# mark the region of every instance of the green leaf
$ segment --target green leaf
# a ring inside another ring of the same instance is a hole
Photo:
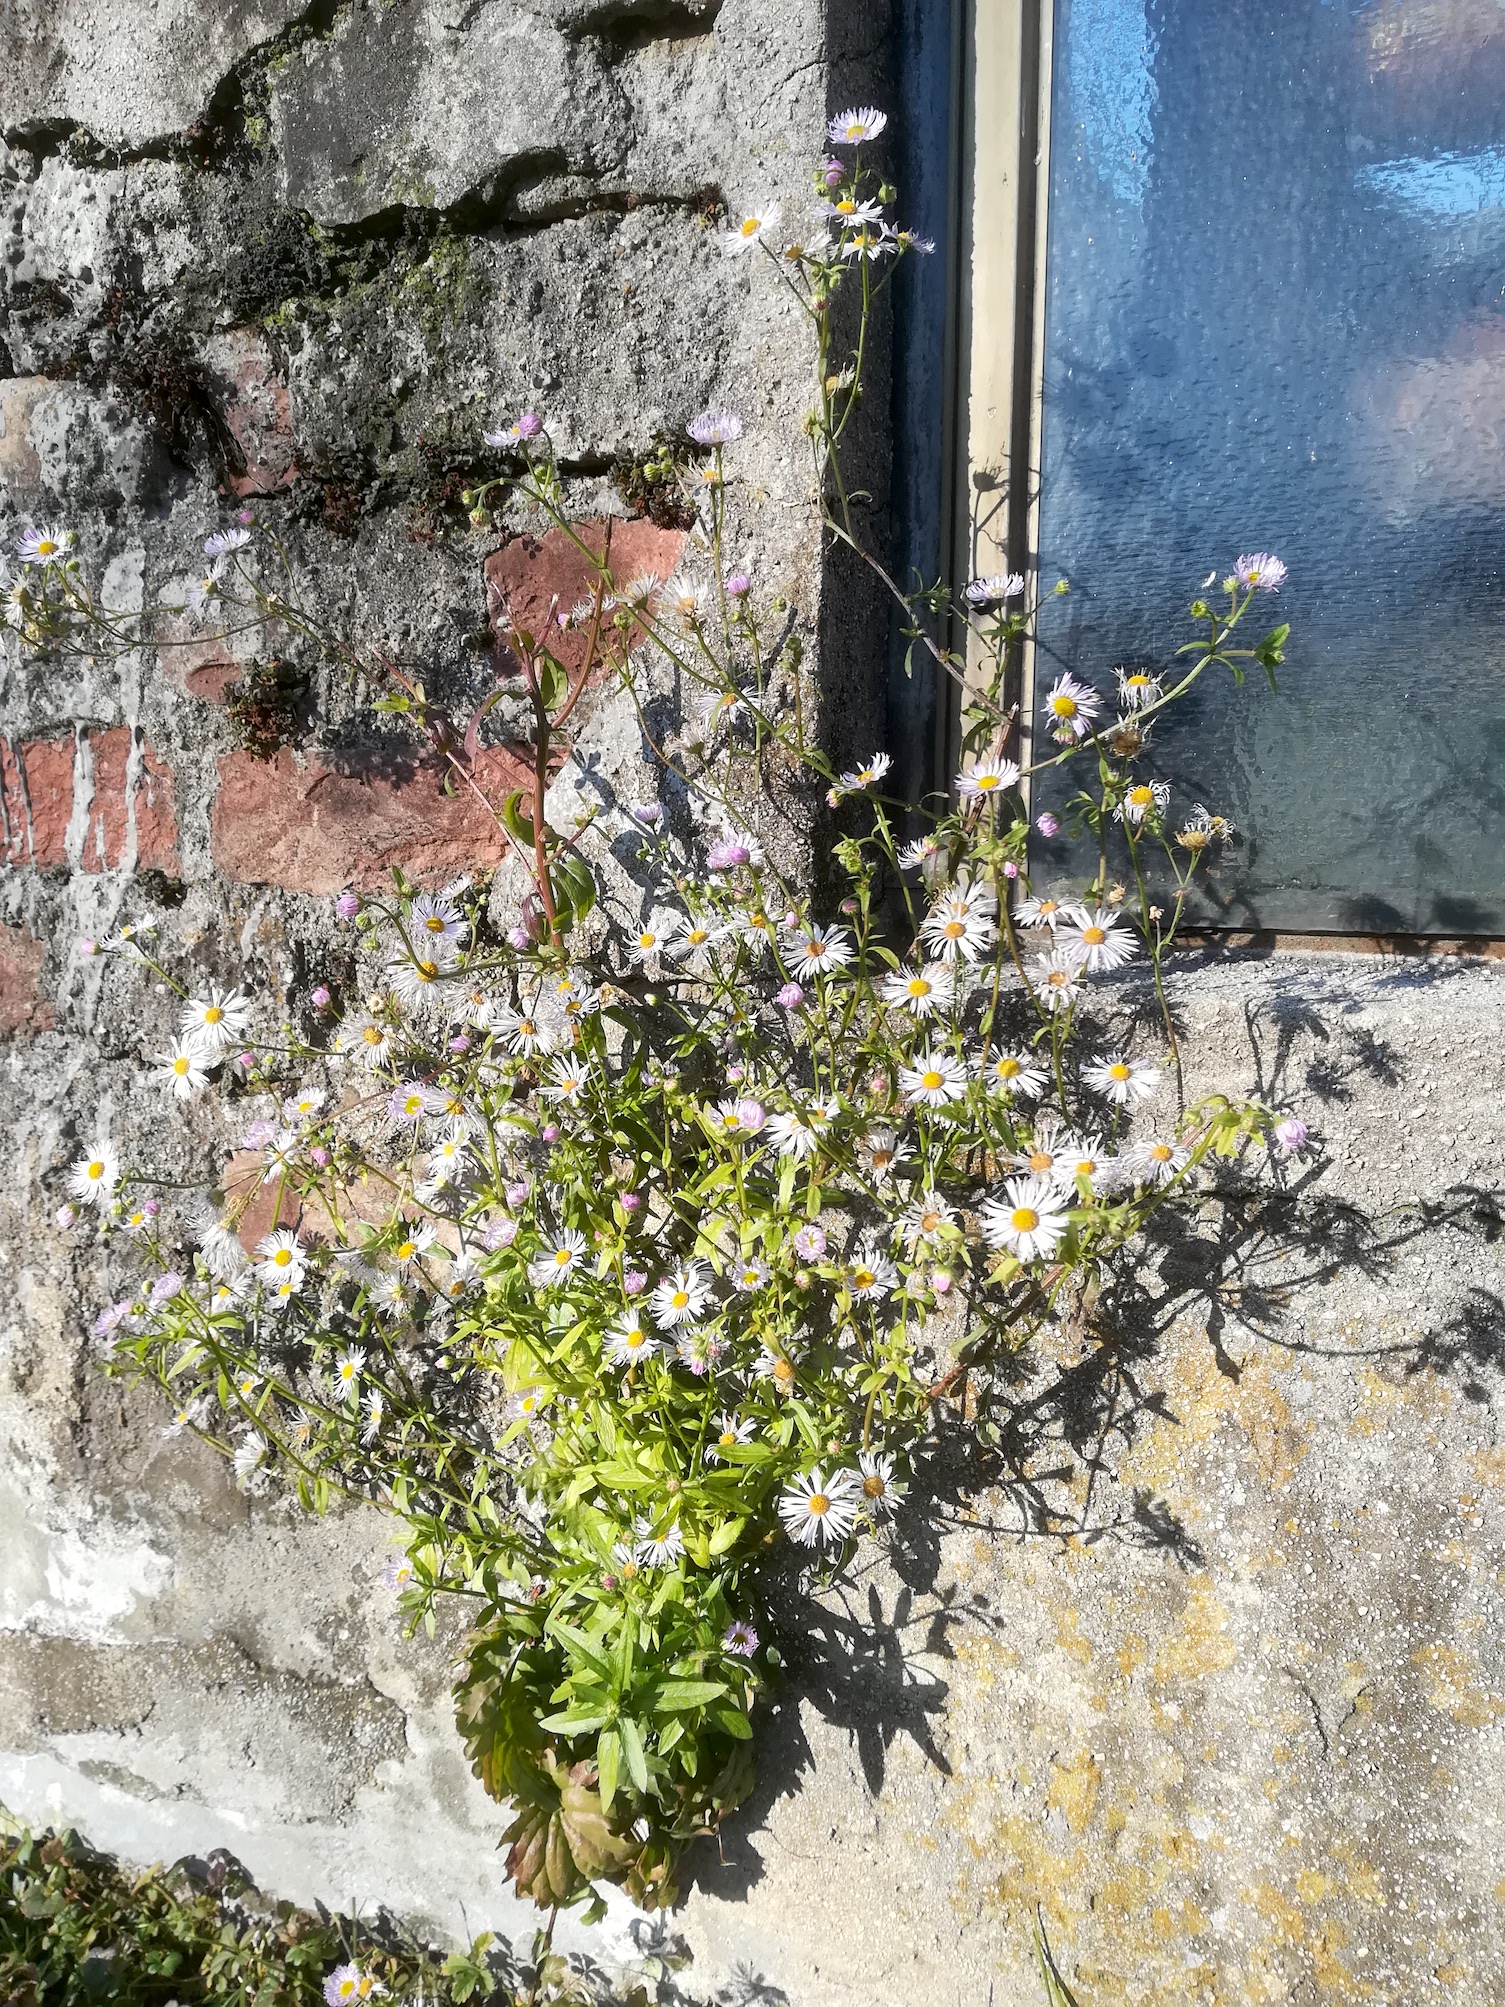
[[[601,1642],[575,1627],[554,1619],[549,1626],[550,1631],[565,1643],[572,1655],[584,1661],[609,1688],[613,1684],[613,1675],[609,1659]]]
[[[710,1536],[709,1551],[712,1556],[720,1555],[734,1546],[741,1535],[746,1525],[746,1519],[741,1517],[721,1522]]]
[[[703,1706],[725,1694],[729,1690],[724,1682],[697,1680],[679,1680],[663,1682],[654,1695],[654,1704],[656,1708],[671,1712]]]
[[[539,1722],[539,1727],[551,1733],[573,1735],[582,1735],[600,1730],[605,1726],[608,1718],[606,1713],[602,1711],[591,1713],[570,1708],[542,1718]]]
[[[629,1717],[623,1717],[619,1724],[621,1740],[630,1775],[639,1792],[647,1793],[648,1788],[648,1775],[645,1753],[641,1733],[637,1723]]]
[[[601,1804],[604,1811],[609,1809],[616,1793],[622,1753],[621,1739],[615,1728],[604,1728],[599,1736],[597,1746],[597,1763]]]
[[[553,656],[543,655],[538,659],[538,677],[540,693],[545,709],[552,714],[563,704],[569,693],[569,678],[562,665]]]

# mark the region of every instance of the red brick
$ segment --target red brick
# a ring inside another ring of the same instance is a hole
[[[48,868],[68,865],[66,838],[75,811],[78,782],[87,788],[87,821],[79,867],[90,873],[116,869],[126,861],[134,829],[136,869],[157,868],[176,876],[181,870],[172,772],[144,742],[134,777],[131,773],[132,731],[124,727],[86,735],[81,746],[71,739],[0,742],[0,861]]]
[[[562,612],[593,596],[598,574],[584,554],[562,529],[554,529],[540,540],[518,535],[487,559],[484,569],[494,630],[501,632],[508,623],[538,633],[547,625],[554,602]],[[648,572],[666,580],[676,567],[687,540],[684,532],[659,528],[647,519],[612,520],[609,564],[614,580],[621,586]],[[587,636],[582,629],[553,636],[552,651],[572,670],[583,663]],[[596,519],[573,525],[576,537],[598,555],[605,551],[605,521]]]
[[[226,393],[225,421],[245,460],[245,472],[226,481],[229,491],[240,497],[273,494],[291,484],[296,474],[290,396],[266,340],[255,329],[241,327],[211,336],[205,344],[205,356],[212,373],[219,379]]]
[[[35,1033],[51,1027],[54,1022],[53,1011],[41,997],[40,978],[45,955],[45,945],[20,926],[0,926],[0,1036]]]
[[[490,870],[510,846],[485,805],[457,782],[454,795],[443,793],[439,768],[425,762],[407,774],[343,773],[313,761],[301,766],[286,749],[271,762],[259,761],[247,752],[234,752],[219,759],[220,787],[212,810],[211,845],[216,868],[236,882],[275,885],[289,891],[325,896],[348,886],[375,888],[389,883],[390,868],[397,864],[416,882],[433,885],[471,869]],[[511,789],[529,784],[532,772],[518,753],[491,747],[478,754],[475,779],[488,799],[499,803]]]

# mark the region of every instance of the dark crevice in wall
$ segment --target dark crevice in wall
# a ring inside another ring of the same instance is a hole
[[[444,236],[521,235],[592,215],[624,215],[652,207],[710,216],[723,201],[719,190],[707,187],[690,192],[642,190],[601,186],[571,171],[565,155],[550,150],[520,156],[500,172],[441,207],[395,203],[352,222],[318,226],[321,240],[332,248],[401,241],[418,248]]]
[[[566,24],[566,32],[577,38],[593,37],[623,51],[661,41],[691,40],[712,34],[724,0],[600,0]]]

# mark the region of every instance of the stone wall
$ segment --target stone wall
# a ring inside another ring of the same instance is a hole
[[[1037,1903],[1081,2001],[1489,2000],[1505,1989],[1497,1811],[1505,1775],[1505,1672],[1500,1650],[1500,985],[1492,968],[1281,957],[1190,959],[1175,980],[1199,1082],[1294,1101],[1321,1132],[1325,1155],[1266,1205],[1236,1190],[1155,1250],[1148,1282],[1021,1369],[1011,1425],[986,1453],[956,1435],[937,1460],[935,1521],[824,1609],[789,1612],[793,1667],[768,1731],[760,1793],[701,1867],[680,1916],[706,1990],[748,1967],[803,2007],[1037,2000],[1026,1944]],[[487,576],[522,600],[578,590],[556,542],[467,526],[461,491],[486,466],[480,428],[535,405],[556,428],[578,517],[614,520],[614,550],[667,566],[677,531],[632,513],[612,470],[720,401],[748,420],[741,549],[802,608],[833,727],[867,744],[881,658],[818,571],[799,431],[808,355],[798,318],[774,285],[717,249],[716,213],[776,192],[796,211],[832,100],[882,90],[883,10],[802,0],[240,0],[216,6],[13,0],[0,88],[6,303],[0,364],[0,512],[7,532],[34,515],[67,519],[118,605],[149,605],[195,569],[202,534],[242,504],[294,529],[323,602],[460,700],[488,675]],[[334,954],[328,894],[401,865],[433,880],[497,861],[488,827],[337,677],[290,685],[272,758],[254,758],[228,695],[276,637],[217,643],[169,626],[164,650],[120,663],[6,664],[0,746],[0,1113],[13,1162],[0,1210],[0,1803],[147,1859],[229,1845],[266,1884],[308,1900],[382,1902],[448,1932],[532,1928],[501,1880],[497,1812],[466,1772],[448,1710],[449,1637],[404,1644],[379,1581],[391,1534],[373,1513],[312,1522],[245,1500],[213,1459],[98,1376],[86,1331],[106,1274],[50,1225],[64,1167],[99,1124],[202,1177],[234,1141],[206,1101],[184,1125],[138,1075],[171,1016],[163,993],[77,944],[145,913],[194,967],[234,964],[299,998]],[[652,785],[631,713],[600,701],[558,790],[613,807]],[[624,1906],[591,1942],[623,1947]]]

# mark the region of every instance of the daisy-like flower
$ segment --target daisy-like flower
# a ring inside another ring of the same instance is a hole
[[[407,1009],[417,1009],[442,993],[444,981],[458,967],[458,954],[452,947],[441,942],[431,946],[419,948],[415,954],[402,956],[388,964],[385,973],[387,985]]]
[[[834,1115],[834,1104],[822,1105],[777,1112],[768,1119],[768,1133],[780,1155],[789,1155],[800,1161],[810,1157],[817,1149]]]
[[[364,1974],[356,1963],[347,1963],[339,1966],[325,1979],[323,1992],[326,2007],[349,2007],[349,2003],[358,2003],[387,1993],[386,1987],[373,1976]]]
[[[579,1060],[565,1055],[553,1061],[547,1075],[541,1083],[541,1090],[548,1098],[563,1103],[577,1101],[589,1084],[589,1066],[583,1059]]]
[[[251,531],[243,526],[237,526],[229,529],[212,533],[203,540],[203,553],[211,559],[222,558],[248,546],[252,540]]]
[[[640,965],[645,965],[661,953],[667,945],[672,933],[672,922],[667,921],[663,924],[650,923],[643,926],[634,938],[629,951],[631,959]]]
[[[247,1268],[248,1258],[235,1231],[236,1220],[212,1194],[202,1193],[196,1195],[185,1209],[185,1221],[191,1234],[197,1240],[202,1257],[212,1276],[231,1282]]]
[[[1020,903],[1015,916],[1020,925],[1028,927],[1048,927],[1053,930],[1063,921],[1070,921],[1075,918],[1079,909],[1071,905],[1052,898],[1031,897]]]
[[[442,1286],[442,1293],[450,1302],[458,1302],[477,1285],[480,1279],[479,1265],[475,1257],[467,1251],[462,1253],[453,1260],[448,1274]]]
[[[470,1129],[463,1120],[455,1120],[448,1131],[434,1146],[430,1153],[427,1183],[436,1190],[452,1183],[465,1169],[470,1146]]]
[[[371,1288],[371,1300],[384,1314],[394,1318],[401,1318],[413,1312],[422,1300],[423,1293],[406,1273],[382,1275]]]
[[[446,946],[456,946],[469,934],[469,925],[458,907],[442,895],[423,893],[413,900],[409,913],[409,930],[415,941],[429,944],[442,943]]]
[[[873,261],[895,254],[897,247],[896,234],[886,226],[861,224],[842,240],[840,247],[841,258],[852,260]]]
[[[727,1654],[744,1657],[752,1657],[758,1649],[759,1635],[754,1627],[744,1620],[737,1619],[729,1625],[722,1637],[722,1648]]]
[[[208,1075],[204,1068],[215,1063],[215,1056],[193,1037],[177,1040],[169,1050],[154,1056],[151,1076],[166,1085],[178,1100],[189,1100],[196,1090],[207,1084]]]
[[[521,1420],[530,1421],[540,1413],[545,1405],[548,1397],[546,1389],[534,1387],[521,1390],[510,1398],[504,1410],[505,1419],[509,1421]]]
[[[748,1419],[739,1417],[732,1413],[724,1411],[718,1418],[716,1426],[717,1433],[706,1449],[707,1459],[719,1463],[726,1463],[728,1452],[750,1441],[754,1432],[753,1423]]]
[[[802,980],[840,968],[851,961],[853,952],[849,931],[839,927],[825,928],[813,925],[797,933],[788,952],[792,972],[796,980]]]
[[[1146,1063],[1133,1061],[1122,1055],[1114,1055],[1083,1067],[1082,1077],[1086,1085],[1119,1107],[1126,1107],[1149,1098],[1157,1089],[1161,1076],[1159,1069]]]
[[[1240,588],[1277,592],[1288,576],[1287,567],[1281,560],[1267,553],[1241,555],[1237,560],[1234,569],[1234,577]]]
[[[901,1164],[909,1160],[912,1154],[910,1146],[898,1137],[894,1129],[887,1126],[876,1126],[868,1131],[861,1140],[858,1147],[859,1159],[872,1176],[881,1183],[887,1181]]]
[[[1236,832],[1234,824],[1224,816],[1214,814],[1200,804],[1195,804],[1189,822],[1177,833],[1177,842],[1184,848],[1194,851],[1206,849],[1213,842],[1226,845],[1234,839]]]
[[[976,611],[992,611],[1001,606],[1007,599],[1022,595],[1027,587],[1024,575],[1016,572],[981,576],[972,580],[964,587],[962,596],[967,605]]]
[[[901,969],[881,979],[878,988],[883,1001],[893,1006],[903,1008],[919,1019],[928,1018],[935,1010],[948,1010],[954,1001],[955,983],[951,969],[945,963],[934,963],[927,969]]]
[[[257,1244],[258,1263],[255,1271],[264,1283],[276,1284],[286,1280],[300,1282],[306,1266],[307,1254],[296,1232],[282,1228],[265,1236]]]
[[[864,1238],[848,1271],[847,1284],[851,1294],[856,1300],[875,1300],[891,1294],[899,1283],[899,1272],[894,1263],[883,1253],[872,1239]]]
[[[1002,1198],[987,1201],[979,1211],[983,1232],[990,1246],[1011,1252],[1022,1261],[1044,1259],[1053,1254],[1069,1225],[1057,1187],[1043,1178],[1023,1177],[1007,1180]]]
[[[368,1016],[348,1021],[342,1025],[336,1043],[339,1051],[352,1057],[372,1072],[378,1071],[391,1058],[394,1041],[393,1028],[382,1019]]]
[[[406,1080],[394,1088],[388,1100],[387,1107],[390,1118],[397,1123],[417,1123],[430,1112],[429,1091],[422,1082]]]
[[[874,107],[866,106],[847,110],[831,118],[827,128],[829,139],[835,145],[860,145],[876,139],[886,128],[888,121],[887,114]]]
[[[606,1335],[603,1352],[608,1363],[625,1369],[653,1355],[659,1348],[659,1343],[652,1334],[646,1318],[629,1309]]]
[[[1137,758],[1149,745],[1153,721],[1132,712],[1118,718],[1105,728],[1104,737],[1109,749],[1116,758],[1127,761]]]
[[[1038,1099],[1047,1084],[1047,1074],[1030,1054],[1005,1051],[984,1062],[982,1078],[991,1091],[1003,1093],[1018,1099]]]
[[[537,1255],[528,1264],[528,1280],[535,1289],[556,1286],[581,1264],[586,1254],[587,1246],[584,1234],[577,1229],[564,1228],[544,1244]]]
[[[747,1098],[728,1098],[718,1103],[714,1112],[716,1122],[726,1136],[738,1138],[755,1136],[766,1126],[767,1118],[761,1103]]]
[[[755,1257],[740,1260],[730,1267],[729,1275],[734,1287],[739,1293],[748,1294],[754,1293],[766,1286],[770,1273],[766,1263]]]
[[[1082,960],[1077,954],[1058,951],[1035,961],[1031,972],[1033,982],[1042,1003],[1053,1013],[1068,1010],[1081,994]]]
[[[1048,1116],[1041,1116],[1036,1122],[1033,1136],[1028,1145],[1012,1153],[1007,1160],[1012,1167],[1037,1179],[1070,1189],[1072,1174],[1068,1166],[1075,1141],[1062,1124]]]
[[[1168,805],[1170,790],[1164,781],[1142,781],[1130,787],[1114,811],[1115,820],[1134,827],[1142,826],[1148,818],[1161,816]]]
[[[817,203],[817,214],[840,224],[882,223],[883,219],[883,205],[875,200],[859,200],[854,194],[846,193],[833,200]],[[834,380],[837,387],[845,388],[853,379],[853,372],[847,370]],[[828,378],[828,389],[833,381]]]
[[[919,1105],[937,1108],[964,1097],[967,1089],[967,1075],[964,1063],[952,1054],[926,1052],[915,1054],[912,1065],[899,1068],[898,1079],[901,1090]]]
[[[1089,1192],[1106,1192],[1113,1184],[1117,1161],[1104,1154],[1103,1139],[1100,1134],[1092,1133],[1072,1140],[1058,1160],[1058,1169],[1067,1175],[1072,1189],[1084,1188]]]
[[[436,1245],[437,1233],[433,1226],[425,1222],[408,1228],[404,1238],[391,1250],[391,1259],[399,1266],[406,1267],[430,1251]]]
[[[532,1005],[520,1011],[504,1005],[495,1012],[495,1032],[510,1053],[525,1057],[539,1050],[549,1051],[557,1040],[557,1025]]]
[[[633,1551],[639,1567],[670,1567],[683,1555],[684,1543],[677,1521],[655,1530],[651,1519],[639,1518],[633,1524]]]
[[[834,1470],[827,1476],[819,1466],[793,1480],[779,1496],[777,1510],[790,1536],[805,1547],[841,1546],[854,1530],[861,1493],[856,1477],[850,1471]]]
[[[932,1190],[927,1189],[909,1204],[900,1216],[897,1230],[909,1246],[937,1245],[948,1229],[956,1226],[956,1210]]]
[[[859,1474],[862,1508],[875,1523],[888,1519],[907,1492],[907,1486],[896,1477],[893,1455],[869,1449],[859,1453]]]
[[[393,1556],[385,1563],[380,1586],[389,1591],[399,1592],[411,1586],[416,1577],[416,1569],[408,1556]]]
[[[282,1104],[282,1113],[289,1122],[310,1121],[322,1110],[326,1097],[324,1091],[311,1087],[304,1087],[294,1094],[285,1098]]]
[[[1117,671],[1120,704],[1128,711],[1139,710],[1155,703],[1162,694],[1161,679],[1148,671],[1121,667]]]
[[[118,1157],[109,1143],[101,1140],[69,1169],[68,1190],[74,1199],[86,1204],[96,1205],[113,1194],[120,1181],[120,1167]]]
[[[1045,707],[1051,719],[1055,736],[1061,742],[1077,741],[1087,736],[1101,707],[1101,699],[1095,691],[1067,673],[1062,673],[1046,694]]]
[[[720,935],[720,931],[691,916],[686,916],[684,920],[676,925],[670,944],[669,951],[674,959],[684,964],[692,974],[703,975],[708,973],[712,965],[712,951]]]
[[[761,1349],[755,1368],[758,1377],[768,1380],[776,1392],[786,1395],[792,1394],[797,1386],[797,1373],[794,1363],[785,1355],[765,1346]]]
[[[340,1391],[351,1392],[356,1391],[366,1360],[366,1354],[360,1347],[353,1347],[337,1356],[334,1373],[335,1382]]]
[[[992,944],[996,937],[996,900],[990,888],[980,881],[969,878],[957,882],[935,902],[922,925],[921,934],[933,958],[956,955],[969,962],[977,960]]]
[[[1137,1183],[1160,1187],[1170,1184],[1185,1168],[1190,1160],[1191,1151],[1183,1146],[1160,1139],[1144,1139],[1133,1144],[1124,1154],[1121,1160],[1125,1173]]]
[[[1078,914],[1076,926],[1057,933],[1057,954],[1077,955],[1084,970],[1089,974],[1116,969],[1131,960],[1138,953],[1138,942],[1129,928],[1109,909],[1098,909]]]
[[[957,775],[956,784],[959,795],[966,800],[979,799],[992,795],[1003,795],[1016,787],[1020,778],[1020,768],[1015,761],[1004,758],[994,758],[974,763],[971,767]]]
[[[180,1014],[180,1024],[184,1038],[196,1040],[206,1051],[217,1052],[245,1036],[251,1021],[251,1001],[239,990],[224,991],[211,987],[203,997],[192,998],[185,1003]]]
[[[703,1262],[692,1260],[673,1272],[656,1286],[651,1295],[650,1306],[657,1323],[669,1328],[689,1323],[698,1318],[711,1296],[710,1274]]]
[[[877,752],[862,765],[844,772],[839,777],[837,785],[841,792],[857,792],[875,785],[883,779],[892,767],[892,759],[887,753]]]
[[[239,1441],[232,1460],[232,1468],[238,1486],[243,1488],[261,1465],[267,1453],[268,1445],[265,1439],[256,1431],[248,1431]]]
[[[185,588],[185,600],[188,607],[195,615],[204,616],[221,596],[223,591],[222,583],[224,560],[214,560],[205,571],[189,580]]]
[[[725,233],[722,238],[723,252],[729,256],[741,256],[766,239],[776,227],[781,217],[781,205],[774,199],[746,215],[739,224]]]
[[[934,835],[926,835],[901,847],[896,855],[901,869],[920,869],[941,851],[942,845]]]
[[[61,561],[72,548],[75,540],[73,532],[69,529],[54,525],[38,526],[27,524],[17,540],[17,554],[23,564],[51,564]]]
[[[688,435],[696,444],[707,447],[729,444],[741,437],[743,429],[742,420],[734,413],[723,410],[707,410],[691,419],[686,428]]]

